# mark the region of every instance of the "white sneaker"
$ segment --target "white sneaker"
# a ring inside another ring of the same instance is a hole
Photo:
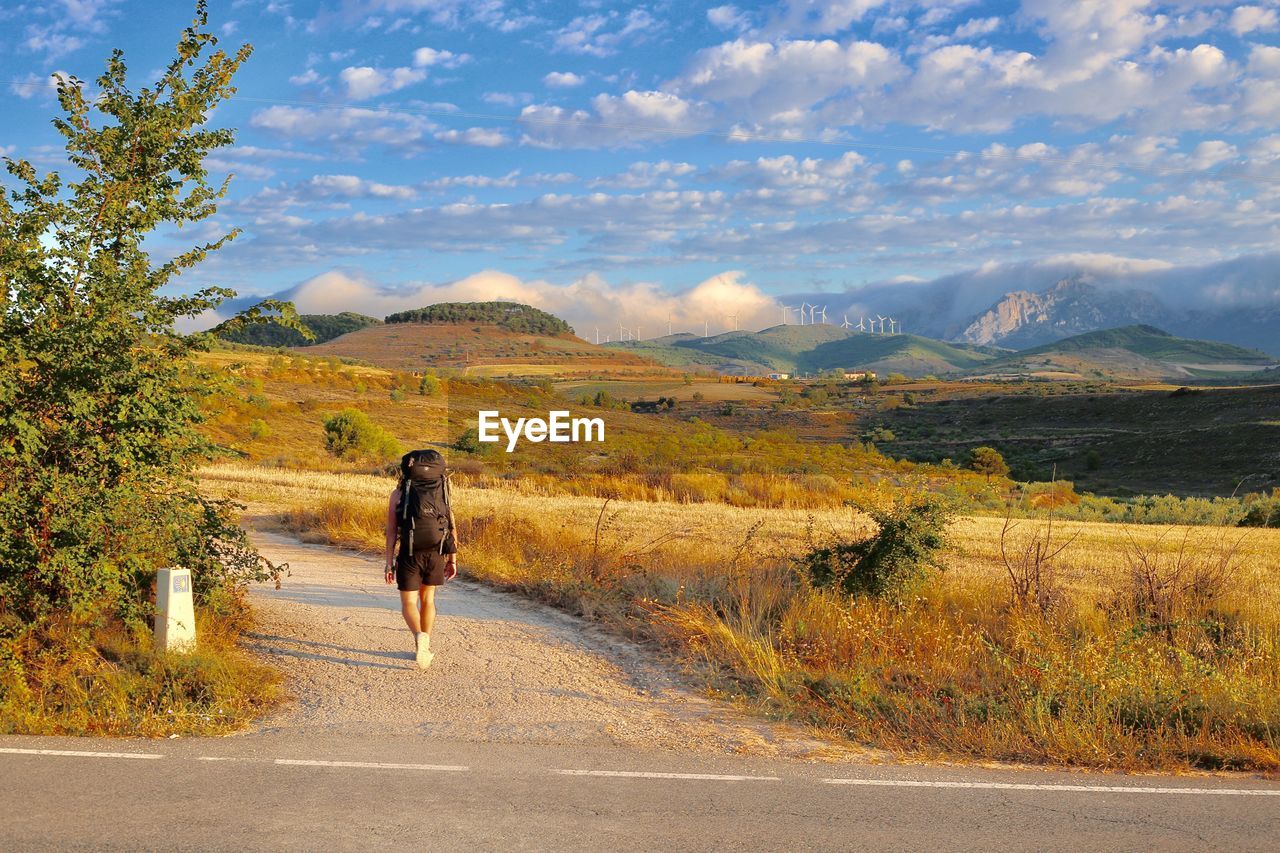
[[[429,645],[423,642],[423,635],[419,634],[416,638],[416,662],[418,667],[424,670],[428,668],[434,656],[429,650]]]

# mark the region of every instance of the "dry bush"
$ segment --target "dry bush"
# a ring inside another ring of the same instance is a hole
[[[1079,532],[1063,541],[1054,542],[1054,522],[1051,515],[1044,527],[1037,526],[1019,543],[1011,542],[1011,536],[1019,525],[1007,514],[1000,535],[1000,556],[1008,578],[1011,604],[1019,608],[1034,606],[1041,614],[1048,615],[1061,601],[1063,594],[1057,579],[1055,560],[1075,542]]]

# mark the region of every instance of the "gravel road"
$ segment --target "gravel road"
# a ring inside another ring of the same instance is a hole
[[[277,591],[264,586],[253,591],[259,626],[252,638],[253,646],[285,671],[294,701],[259,725],[265,731],[306,731],[340,734],[403,734],[459,741],[630,746],[685,751],[795,757],[851,753],[815,738],[799,728],[752,718],[725,704],[704,699],[643,648],[607,635],[588,623],[542,605],[471,582],[462,577],[437,591],[438,618],[431,645],[436,657],[429,670],[420,672],[414,664],[411,637],[401,619],[396,589],[383,583],[380,562],[351,552],[302,543],[276,534],[256,533],[254,542],[273,563],[288,562],[291,574]]]

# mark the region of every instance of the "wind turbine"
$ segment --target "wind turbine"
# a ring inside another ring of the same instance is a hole
[[[800,325],[805,325],[805,317],[806,311],[809,307],[808,303],[802,301],[800,308]]]
[[[859,324],[855,327],[861,332],[865,332],[865,317],[860,315]]]
[[[890,334],[896,334],[896,320],[890,317],[889,321],[890,327]]]
[[[633,330],[632,337],[632,341],[639,341],[641,338],[640,327],[638,326]]]
[[[880,325],[880,334],[884,334],[884,323],[887,318],[881,315],[877,315],[877,319]]]
[[[599,328],[597,325],[595,328],[595,342],[598,346],[600,342],[600,335]]]
[[[824,305],[819,313],[821,317],[821,324],[827,324],[826,313],[827,306]]]
[[[739,317],[738,313],[733,315],[728,315],[727,319],[730,323],[732,331],[738,331],[738,325]]]
[[[669,313],[667,323],[667,334],[669,337],[672,333],[672,315]]]
[[[848,319],[847,314],[844,314],[842,323],[841,328],[848,330],[852,325]]]
[[[704,337],[709,337],[709,321],[704,319]]]

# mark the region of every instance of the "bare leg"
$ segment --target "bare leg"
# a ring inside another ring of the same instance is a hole
[[[416,636],[421,630],[419,611],[419,592],[411,590],[401,590],[400,594],[402,605],[402,615],[408,627]]]
[[[429,649],[430,643],[430,636],[436,616],[435,596],[436,586],[423,586],[421,590],[420,602],[419,623],[422,634],[422,641]]]

